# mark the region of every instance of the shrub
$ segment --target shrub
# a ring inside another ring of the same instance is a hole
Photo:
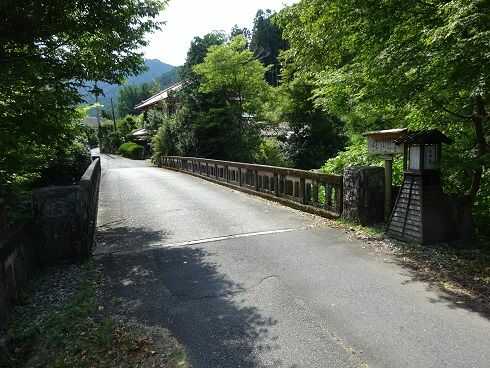
[[[69,144],[56,152],[53,159],[50,160],[45,168],[41,171],[40,178],[34,182],[35,186],[62,185],[68,185],[77,183],[91,162],[91,156],[87,140],[80,136],[75,139]]]
[[[144,147],[133,142],[129,142],[122,144],[119,148],[119,153],[123,156],[127,158],[134,159],[142,159],[143,155]]]
[[[286,157],[282,148],[279,142],[275,139],[266,139],[261,143],[257,152],[255,156],[255,161],[260,164],[285,167],[289,166]]]
[[[153,157],[152,155],[153,162],[158,164],[160,157],[169,155],[173,155],[177,154],[177,150],[178,134],[176,127],[176,123],[175,118],[169,117],[162,121],[162,123],[153,137],[152,140]]]
[[[361,137],[355,137],[350,145],[346,149],[327,161],[321,168],[322,172],[330,174],[343,175],[344,168],[352,166],[384,166],[384,160],[378,156],[370,155],[368,152],[368,147],[366,139]],[[400,185],[403,178],[403,163],[400,155],[393,160],[393,185]]]

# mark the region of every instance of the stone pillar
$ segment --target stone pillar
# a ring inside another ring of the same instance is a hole
[[[344,198],[342,218],[364,225],[369,225],[384,222],[384,169],[381,167],[369,167],[357,166],[355,167],[349,167],[344,170],[343,183]]]

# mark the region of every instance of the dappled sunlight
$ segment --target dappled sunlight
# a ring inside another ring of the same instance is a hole
[[[210,255],[206,250],[182,247],[161,249],[135,253],[105,256],[100,259],[107,281],[104,292],[104,296],[114,313],[135,320],[169,328],[186,347],[191,362],[199,362],[198,366],[223,367],[224,361],[228,367],[255,367],[260,366],[257,355],[281,349],[277,342],[277,336],[271,335],[270,328],[278,323],[272,316],[263,315],[258,308],[247,304],[239,295],[247,290],[245,286],[234,282],[218,271],[218,266],[206,259]],[[281,367],[281,361],[274,361],[273,366]],[[255,285],[248,289],[253,289],[266,280],[261,280],[259,284]]]

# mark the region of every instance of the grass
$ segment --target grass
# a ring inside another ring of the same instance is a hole
[[[13,320],[8,332],[11,338],[9,353],[0,356],[0,367],[39,367],[58,368],[71,367],[84,368],[99,367],[103,368],[124,367],[162,367],[167,368],[188,367],[185,351],[172,339],[162,351],[161,346],[156,346],[154,339],[143,327],[130,326],[117,322],[98,305],[96,292],[99,279],[92,262],[85,267],[88,276],[81,284],[78,291],[63,305],[39,316],[32,315],[27,318],[17,318]]]

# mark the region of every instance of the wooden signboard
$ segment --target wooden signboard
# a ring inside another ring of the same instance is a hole
[[[394,141],[399,138],[401,138],[407,131],[406,127],[402,129],[394,129],[368,132],[363,135],[368,137],[368,152],[371,154],[388,155],[403,154],[403,145],[396,145]]]
[[[394,129],[368,132],[363,135],[368,137],[368,152],[371,154],[383,155],[385,162],[385,218],[388,219],[392,209],[392,169],[393,157],[397,154],[404,154],[404,144],[396,145],[395,140],[405,136],[408,130],[405,128],[400,129]]]

